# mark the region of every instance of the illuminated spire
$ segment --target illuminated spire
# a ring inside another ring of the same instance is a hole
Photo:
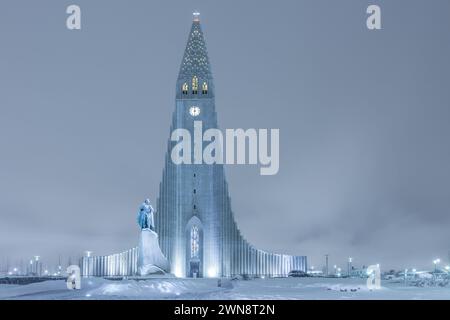
[[[211,70],[207,50],[199,18],[199,12],[193,12],[193,21],[180,69],[178,79],[187,81],[191,79],[195,76],[202,80],[212,79]]]

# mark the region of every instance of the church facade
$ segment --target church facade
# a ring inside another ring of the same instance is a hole
[[[259,277],[287,276],[291,270],[307,271],[307,257],[272,253],[257,249],[244,238],[235,221],[230,203],[230,199],[223,164],[175,164],[172,160],[171,153],[177,142],[169,139],[155,217],[155,227],[158,234],[160,247],[170,264],[170,272],[180,277],[230,277],[238,275],[245,275]],[[194,121],[202,121],[203,130],[218,128],[217,115],[215,108],[215,88],[206,46],[198,14],[194,14],[194,18],[183,57],[176,85],[175,108],[172,119],[171,132],[177,129],[187,129],[194,138]],[[109,256],[83,257],[81,263],[82,274],[86,276],[129,276],[136,275],[138,271],[138,247],[127,251]],[[194,159],[194,147],[190,159]]]

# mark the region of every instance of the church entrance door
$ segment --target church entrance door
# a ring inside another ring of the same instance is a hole
[[[200,275],[200,261],[198,260],[191,260],[190,263],[190,269],[189,276],[193,278],[198,278]]]

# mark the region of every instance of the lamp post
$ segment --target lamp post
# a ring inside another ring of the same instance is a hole
[[[90,263],[92,252],[93,251],[85,251],[87,264],[86,276],[89,277],[91,276]]]
[[[30,260],[30,263],[28,271],[28,275],[32,275],[33,273],[33,260]]]
[[[438,259],[440,258],[436,259],[433,261],[434,265],[435,269],[434,267],[434,272],[437,273],[438,269],[437,270],[437,266],[440,262],[440,259]]]
[[[41,272],[42,270],[40,268],[40,260],[39,262],[40,256],[36,255],[35,257],[34,255],[34,261],[35,269],[34,271],[36,276],[41,276]]]
[[[348,260],[348,277],[350,277],[352,266],[352,257],[349,257]]]

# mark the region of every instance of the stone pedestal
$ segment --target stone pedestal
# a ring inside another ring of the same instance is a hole
[[[139,275],[144,276],[152,274],[156,274],[160,273],[163,274],[169,270],[169,264],[166,258],[163,254],[159,246],[158,237],[157,233],[149,229],[142,229],[139,242],[139,252],[138,267]]]

